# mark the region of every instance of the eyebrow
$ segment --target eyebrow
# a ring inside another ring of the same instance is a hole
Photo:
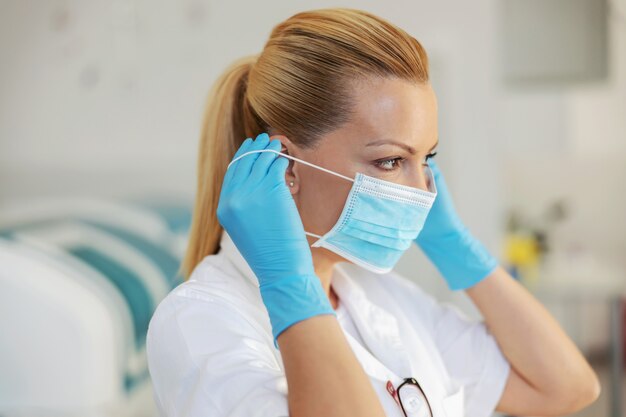
[[[416,154],[416,150],[412,147],[403,143],[395,141],[389,140],[378,140],[369,143],[365,146],[379,146],[385,144],[389,144],[397,146],[402,148],[408,151],[412,155]],[[439,143],[439,139],[437,139],[437,142],[431,148],[429,151],[431,151],[436,148]]]

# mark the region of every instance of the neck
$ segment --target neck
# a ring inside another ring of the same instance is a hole
[[[312,257],[316,275],[320,280],[326,294],[329,298],[333,309],[337,308],[339,300],[336,294],[332,289],[331,282],[334,266],[337,263],[323,256],[318,250],[312,249]]]

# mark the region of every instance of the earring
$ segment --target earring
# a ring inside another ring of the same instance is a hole
[[[294,186],[294,182],[292,181],[289,182],[290,187],[293,187]]]

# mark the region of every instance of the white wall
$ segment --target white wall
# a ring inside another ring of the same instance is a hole
[[[551,199],[562,196],[572,203],[572,218],[559,227],[557,244],[566,247],[583,247],[594,252],[608,262],[616,263],[626,270],[626,222],[623,217],[626,212],[626,84],[626,11],[626,1],[614,2],[609,19],[609,79],[553,89],[503,89],[499,101],[502,106],[502,156],[509,168],[503,171],[507,176],[506,204],[521,207],[532,213],[539,213]]]
[[[610,1],[608,21],[609,47],[609,77],[603,80],[547,89],[528,88],[523,90],[503,87],[498,98],[501,108],[502,124],[500,154],[507,167],[503,174],[504,208],[514,207],[537,219],[551,201],[560,198],[569,203],[570,216],[554,228],[551,241],[552,251],[549,268],[542,275],[537,287],[545,287],[547,305],[578,344],[587,350],[604,346],[608,340],[608,312],[605,299],[612,294],[626,292],[626,193],[626,1]]]

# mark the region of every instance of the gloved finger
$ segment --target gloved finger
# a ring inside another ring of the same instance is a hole
[[[255,185],[265,180],[267,176],[269,168],[271,164],[279,155],[273,152],[264,152],[259,155],[253,166],[251,173],[248,180],[248,184]],[[271,140],[266,148],[268,150],[280,151],[282,145],[280,141],[276,139]]]
[[[237,160],[228,167],[223,181],[223,187],[225,188],[230,181],[235,172],[237,164],[241,161]],[[231,161],[235,159],[239,156],[246,152],[250,146],[253,142],[253,138],[246,138],[240,146],[231,160]]]
[[[273,161],[268,169],[267,177],[269,181],[273,184],[277,184],[286,187],[285,174],[290,161],[289,159],[282,156],[278,155],[278,157]]]
[[[428,159],[428,164],[432,172],[435,183],[438,189],[441,187],[441,188],[445,187],[445,181],[442,174],[440,169],[437,163],[434,159],[430,159],[429,161]]]
[[[433,176],[435,176],[440,173],[439,167],[437,163],[434,159],[429,159],[427,162],[428,165],[433,173]]]
[[[233,184],[240,184],[248,179],[252,167],[256,160],[260,155],[260,153],[252,153],[242,157],[238,162],[233,180]],[[266,133],[259,134],[246,152],[251,152],[257,150],[261,150],[265,148],[269,142],[269,135]]]
[[[436,186],[438,195],[435,201],[435,204],[442,200],[443,196],[448,195],[448,188],[444,177],[437,163],[433,159],[429,159],[428,163],[431,169]]]

